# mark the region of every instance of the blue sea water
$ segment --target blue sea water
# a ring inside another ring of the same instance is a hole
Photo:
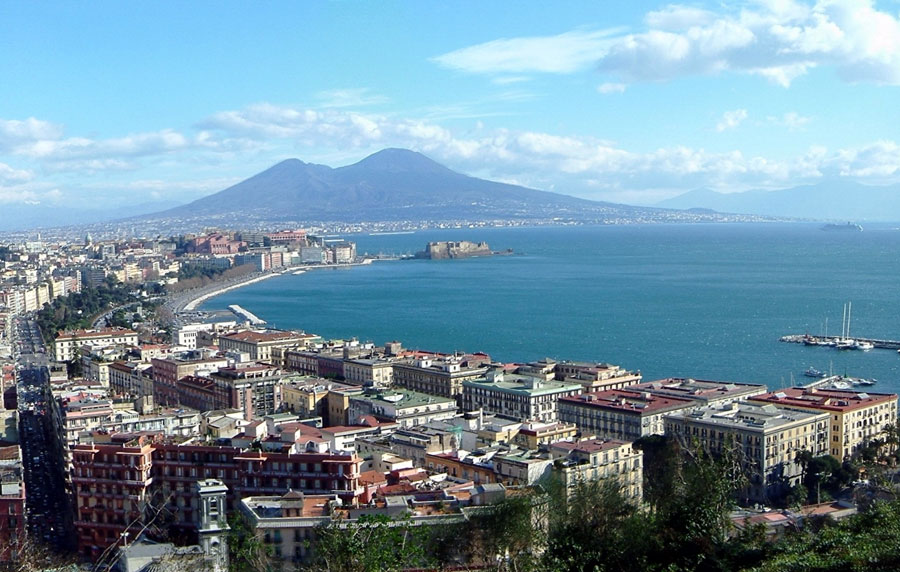
[[[486,240],[494,250],[512,248],[516,255],[448,261],[412,260],[377,262],[367,266],[289,274],[229,292],[205,302],[204,309],[240,304],[278,328],[298,328],[330,338],[356,337],[378,343],[398,339],[407,347],[440,351],[483,351],[503,362],[528,361],[544,358],[603,361],[642,371],[646,381],[670,376],[766,383],[772,388],[808,381],[801,373],[808,368],[880,380],[870,391],[900,391],[900,355],[893,350],[843,351],[778,342],[780,336],[791,333],[821,333],[840,334],[843,304],[852,302],[852,335],[900,340],[900,230],[889,226],[867,227],[864,232],[823,232],[818,224],[764,224],[660,225],[431,230],[401,235],[349,235],[361,252],[405,253],[423,249],[428,240]]]

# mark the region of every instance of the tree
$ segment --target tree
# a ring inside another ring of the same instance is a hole
[[[274,569],[269,548],[262,543],[256,533],[255,529],[242,513],[237,512],[228,517],[228,522],[230,529],[228,534],[229,568],[231,572],[267,572]]]
[[[393,520],[384,515],[363,515],[354,523],[349,523],[340,518],[335,518],[327,524],[319,527],[315,530],[314,559],[308,570],[334,572],[387,572],[430,566],[431,560],[425,549],[427,536],[423,527],[414,526],[409,517]]]
[[[550,513],[550,535],[547,550],[543,558],[544,570],[636,571],[648,569],[651,557],[658,549],[651,531],[652,516],[641,512],[631,499],[625,497],[620,482],[614,478],[582,481],[562,497],[557,497]]]

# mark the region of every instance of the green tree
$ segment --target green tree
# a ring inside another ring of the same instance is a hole
[[[272,562],[270,547],[261,542],[254,529],[242,513],[237,512],[228,517],[228,522],[230,529],[228,534],[229,568],[230,572],[268,572],[275,569]]]
[[[308,569],[312,571],[343,572],[388,572],[429,566],[432,560],[425,550],[427,535],[425,528],[414,526],[409,517],[393,520],[384,515],[363,515],[353,524],[336,517],[331,522],[316,529],[313,550],[314,558]]]

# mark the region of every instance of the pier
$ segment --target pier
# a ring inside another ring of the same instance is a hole
[[[781,337],[779,341],[791,343],[800,343],[805,345],[814,346],[834,347],[836,340],[840,340],[841,338],[818,336],[806,334],[792,334]],[[858,337],[853,337],[852,340],[869,343],[876,349],[883,349],[896,350],[900,349],[900,341]]]
[[[266,323],[265,321],[259,318],[249,311],[245,309],[238,305],[229,305],[227,308],[235,314],[247,320],[252,326],[258,325],[262,325]]]

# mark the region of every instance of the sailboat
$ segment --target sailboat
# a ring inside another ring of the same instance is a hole
[[[849,302],[843,306],[841,337],[835,341],[835,348],[840,350],[851,349],[856,349],[856,341],[849,337],[849,329],[850,315],[852,308],[852,302]]]

